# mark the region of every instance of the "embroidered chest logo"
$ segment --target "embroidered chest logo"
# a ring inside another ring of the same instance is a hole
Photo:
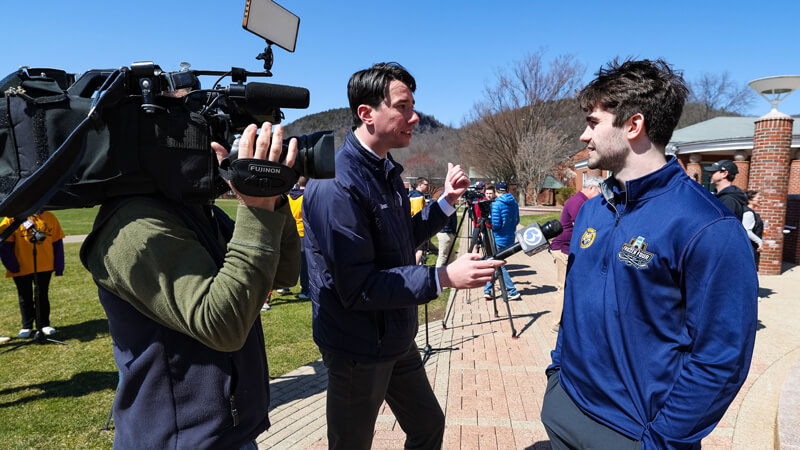
[[[622,248],[618,254],[618,259],[630,266],[632,266],[637,269],[642,269],[647,267],[654,257],[654,253],[650,252],[646,250],[648,245],[643,236],[639,236],[630,240],[629,243],[623,244]]]
[[[587,248],[592,245],[597,233],[595,229],[591,228],[587,228],[587,229],[583,234],[581,238],[580,243],[581,248]]]

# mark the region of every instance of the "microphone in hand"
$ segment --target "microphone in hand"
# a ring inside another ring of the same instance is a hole
[[[558,236],[563,230],[559,221],[554,219],[547,222],[541,225],[535,222],[528,226],[516,232],[518,242],[493,256],[486,259],[503,260],[521,251],[530,256],[550,247],[548,240]]]

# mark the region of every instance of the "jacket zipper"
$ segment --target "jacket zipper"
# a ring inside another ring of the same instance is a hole
[[[231,376],[231,390],[229,402],[230,402],[230,406],[231,414],[233,422],[233,427],[236,427],[239,423],[239,416],[238,409],[236,405],[234,393],[238,382],[238,374],[237,369],[233,357],[230,353],[228,356],[230,361],[232,371]]]
[[[380,356],[382,343],[382,331],[385,331],[385,323],[384,325],[385,317],[380,311],[376,311],[374,314],[376,334],[376,338],[377,342],[376,347],[377,355]]]

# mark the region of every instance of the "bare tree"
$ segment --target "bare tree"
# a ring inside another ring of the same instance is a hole
[[[537,148],[546,141],[560,141],[553,136],[573,136],[575,132],[569,128],[575,123],[570,121],[567,127],[562,119],[565,109],[564,101],[572,98],[581,81],[585,68],[570,55],[557,57],[549,63],[545,61],[542,49],[512,64],[508,71],[499,70],[495,84],[485,89],[484,99],[473,107],[471,121],[465,128],[465,152],[470,163],[481,168],[490,178],[518,183],[524,192],[533,179],[528,168],[524,177],[520,176],[519,167],[547,166],[541,170],[553,169],[548,161],[530,160],[545,154],[540,151],[526,150],[525,163],[518,164],[518,155],[523,141],[528,149]],[[557,147],[564,152],[563,146]]]
[[[710,119],[714,117],[725,115],[741,115],[752,103],[756,97],[755,92],[746,85],[738,83],[732,80],[729,72],[724,72],[720,74],[706,73],[690,84],[690,94],[680,126],[685,126]]]
[[[515,165],[519,186],[531,186],[536,194],[545,181],[546,176],[552,172],[553,168],[565,162],[575,147],[566,134],[554,128],[544,128],[536,133],[530,133],[522,138],[519,144]],[[519,193],[523,203],[526,192],[523,188]],[[538,202],[538,196],[534,194],[534,203]]]

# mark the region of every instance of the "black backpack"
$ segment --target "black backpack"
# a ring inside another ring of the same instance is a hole
[[[183,99],[159,97],[156,111],[143,112],[141,95],[132,87],[127,67],[113,71],[92,71],[67,88],[68,78],[64,71],[48,69],[19,70],[0,81],[0,217],[25,218],[40,209],[58,209],[94,206],[116,196],[135,194],[161,194],[169,199],[186,202],[209,202],[227,189],[218,172],[216,157],[210,147],[211,131],[197,109]]]

